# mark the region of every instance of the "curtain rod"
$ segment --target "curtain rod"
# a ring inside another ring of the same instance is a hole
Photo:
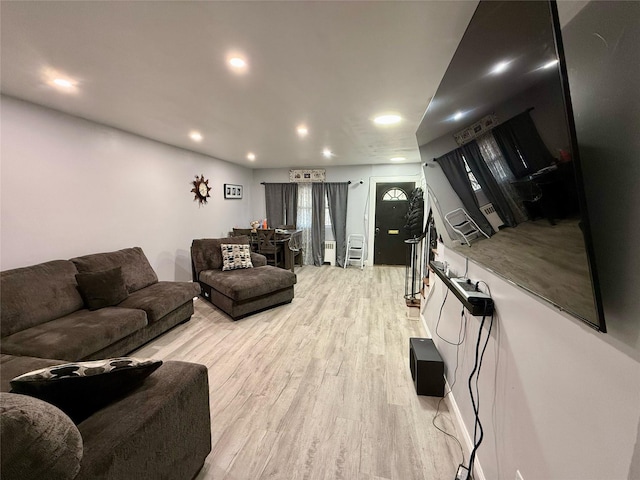
[[[363,180],[361,180],[356,183],[362,184],[364,183]],[[310,183],[328,183],[326,182],[307,182]],[[267,182],[260,182],[261,185],[266,185]],[[348,184],[352,184],[353,182],[349,180],[347,183]],[[287,182],[290,183],[299,183],[297,182]],[[282,183],[281,181],[280,183]]]

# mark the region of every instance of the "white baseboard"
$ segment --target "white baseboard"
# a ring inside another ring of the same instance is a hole
[[[446,396],[445,401],[456,427],[456,429],[462,436],[461,443],[463,447],[465,460],[468,461],[469,458],[474,445],[471,437],[464,423],[463,419],[452,392]],[[474,463],[473,480],[486,480],[482,469],[480,460],[477,454]],[[427,334],[428,338],[432,338],[432,336],[422,312],[420,315],[420,319]],[[452,390],[445,377],[445,391],[448,392]]]

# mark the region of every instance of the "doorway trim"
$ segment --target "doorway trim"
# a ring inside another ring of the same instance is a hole
[[[368,266],[373,266],[374,264],[375,232],[376,194],[378,183],[409,182],[415,182],[416,187],[421,185],[421,174],[413,174],[415,175],[393,176],[370,177],[369,204],[369,220],[367,246],[367,257],[365,263]]]

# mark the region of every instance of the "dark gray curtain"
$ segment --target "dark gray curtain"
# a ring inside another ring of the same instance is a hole
[[[298,183],[289,183],[284,185],[283,192],[283,197],[285,208],[285,216],[284,221],[280,225],[297,225],[298,192]]]
[[[297,205],[298,183],[265,183],[265,190],[266,212],[268,225],[273,229],[281,225],[291,224],[292,225],[296,224],[297,214]]]
[[[313,260],[315,266],[321,266],[324,261],[325,222],[325,185],[322,183],[312,183],[312,220],[311,237]]]
[[[329,212],[331,221],[332,232],[336,241],[336,265],[343,268],[346,256],[346,227],[347,213],[348,191],[349,184],[345,182],[343,183],[325,183],[328,201]]]
[[[477,142],[474,140],[464,145],[460,149],[465,158],[470,169],[487,197],[492,204],[503,221],[510,227],[515,227],[517,224],[514,214],[501,189],[487,165],[482,155]]]
[[[490,235],[494,232],[491,226],[479,209],[479,205],[465,168],[461,150],[457,149],[435,159],[442,169],[450,184],[461,200],[465,209],[469,215],[486,234]]]
[[[551,165],[554,159],[541,138],[534,122],[530,115],[530,111],[526,111],[510,119],[495,127],[492,132],[497,143],[514,175],[518,179]]]

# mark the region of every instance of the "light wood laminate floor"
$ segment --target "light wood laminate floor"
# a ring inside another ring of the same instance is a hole
[[[197,479],[236,480],[271,479],[339,479],[352,480],[395,479],[452,479],[461,454],[457,445],[433,427],[432,421],[439,399],[415,395],[408,364],[409,338],[426,336],[419,319],[409,317],[404,301],[404,267],[369,266],[365,269],[305,266],[296,270],[298,281],[292,303],[233,322],[205,300],[197,299],[193,318],[135,352],[134,356],[197,362],[207,365],[209,371],[212,435],[212,451]],[[443,401],[440,409],[446,412],[437,421],[455,431]]]

